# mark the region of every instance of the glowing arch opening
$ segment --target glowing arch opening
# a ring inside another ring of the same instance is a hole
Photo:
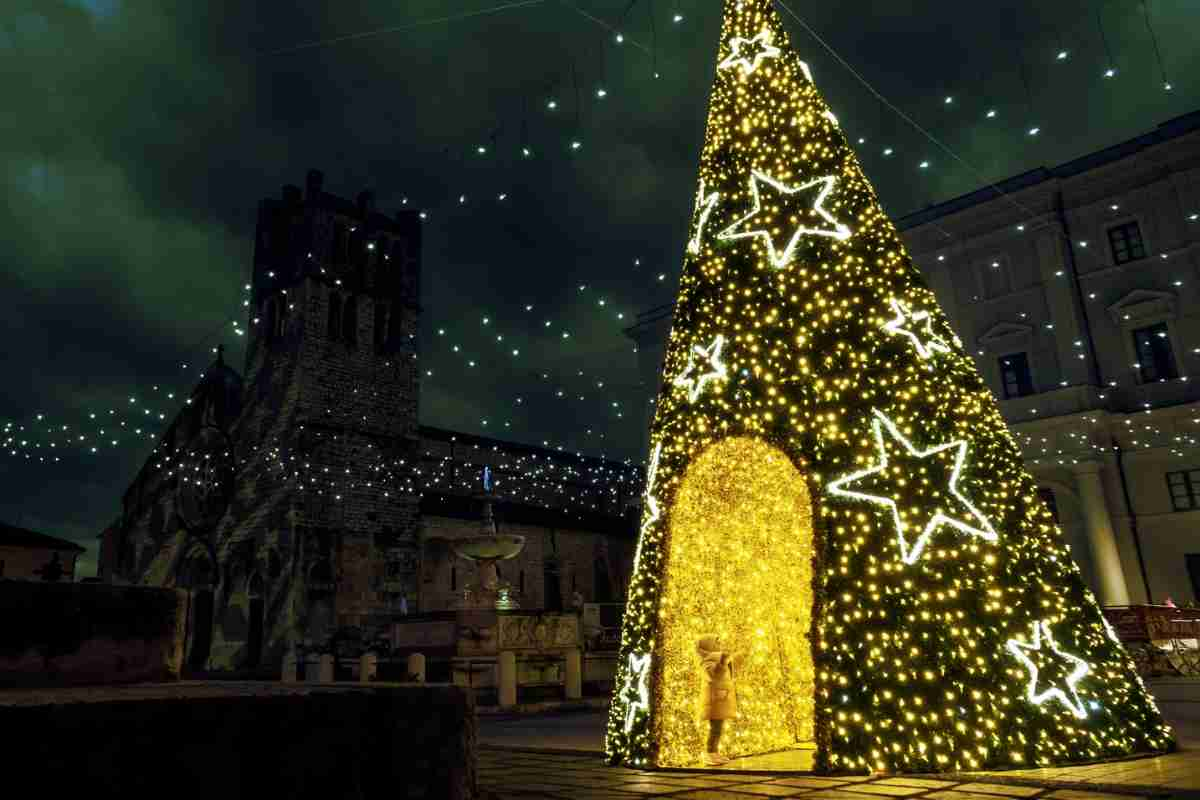
[[[667,539],[667,557],[658,627],[662,664],[656,687],[654,722],[659,766],[694,766],[704,751],[709,724],[700,715],[702,685],[697,643],[702,636],[720,635],[723,647],[746,652],[747,658],[735,675],[737,713],[727,724],[721,738],[721,753],[736,758],[795,749],[811,749],[814,736],[814,673],[810,635],[813,607],[813,511],[805,478],[783,452],[755,438],[733,437],[710,445],[687,469],[673,503]]]

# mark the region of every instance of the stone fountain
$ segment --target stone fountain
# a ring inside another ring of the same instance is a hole
[[[511,584],[500,581],[496,562],[514,558],[524,549],[525,537],[512,535],[503,536],[499,535],[492,512],[493,482],[490,467],[484,467],[482,475],[482,491],[474,497],[482,501],[483,509],[479,535],[454,540],[451,545],[456,555],[476,563],[478,571],[478,583],[471,597],[463,603],[466,607],[479,608],[514,609],[519,607],[519,603],[513,596]]]

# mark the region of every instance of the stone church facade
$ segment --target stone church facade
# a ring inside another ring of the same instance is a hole
[[[637,466],[419,426],[419,305],[421,229],[417,211],[379,214],[368,191],[353,203],[323,191],[321,173],[310,170],[305,187],[285,186],[280,197],[260,203],[253,273],[247,292],[251,321],[243,374],[226,365],[221,351],[123,496],[121,517],[102,534],[100,576],[107,581],[181,587],[189,592],[188,665],[195,669],[269,669],[294,644],[317,646],[347,627],[372,636],[400,617],[449,611],[475,576],[470,563],[455,556],[451,540],[479,533],[479,475],[486,465],[494,476],[493,510],[502,533],[526,536],[525,551],[500,569],[526,608],[558,610],[577,593],[588,601],[619,602],[628,579],[641,477]]]

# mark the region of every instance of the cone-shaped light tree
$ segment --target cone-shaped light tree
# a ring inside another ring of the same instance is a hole
[[[727,724],[720,749],[731,756],[813,746],[817,770],[935,771],[1067,763],[1171,748],[1171,735],[1081,576],[984,382],[904,248],[839,125],[789,41],[770,0],[727,0],[691,229],[652,431],[645,500],[606,742],[610,760],[635,765],[693,765],[704,749],[705,724],[696,712],[702,687],[696,641],[710,635],[746,659],[735,677],[737,716]]]

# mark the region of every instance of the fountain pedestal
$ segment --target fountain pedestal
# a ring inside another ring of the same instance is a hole
[[[451,546],[457,556],[475,562],[478,570],[478,584],[473,594],[469,591],[464,594],[464,607],[475,608],[516,609],[520,605],[511,590],[511,586],[500,581],[496,562],[515,558],[523,549],[526,541],[523,536],[499,535],[492,515],[490,474],[485,468],[484,479],[485,492],[477,496],[483,503],[481,534],[452,541]]]

